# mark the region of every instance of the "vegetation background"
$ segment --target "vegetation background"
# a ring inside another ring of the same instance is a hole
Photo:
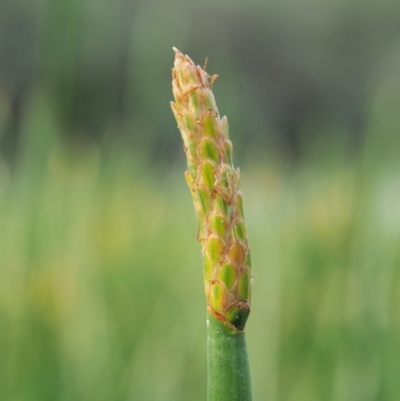
[[[195,240],[196,224],[192,203],[183,176],[185,164],[181,140],[169,107],[174,45],[201,65],[209,56],[208,72],[221,75],[214,87],[221,114],[229,116],[236,165],[241,167],[246,215],[254,269],[253,306],[247,329],[255,401],[395,401],[400,399],[400,123],[400,6],[398,0],[362,3],[355,0],[184,1],[180,0],[1,0],[0,11],[0,399],[6,401],[137,401],[205,400],[205,315],[200,248]]]

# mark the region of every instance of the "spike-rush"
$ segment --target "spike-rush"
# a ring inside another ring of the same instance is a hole
[[[172,85],[175,103],[170,102],[182,136],[188,165],[186,180],[191,192],[198,221],[198,239],[201,243],[204,260],[204,271],[206,298],[209,312],[232,329],[239,332],[243,331],[250,311],[251,281],[250,256],[244,220],[239,170],[234,168],[232,161],[232,144],[229,138],[227,117],[220,117],[211,87],[217,76],[209,76],[200,66],[196,66],[190,58],[174,48],[175,56]]]

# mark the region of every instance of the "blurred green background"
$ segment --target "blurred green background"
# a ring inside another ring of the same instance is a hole
[[[236,164],[240,166],[254,276],[253,304],[247,332],[255,401],[397,401],[400,397],[400,6],[397,0],[376,2],[296,0],[205,1],[113,0],[0,0],[0,401],[134,401],[206,400],[205,316],[200,247],[195,241],[196,225],[192,203],[183,176],[185,162],[180,137],[169,106],[174,45],[202,66],[208,55],[208,72],[221,75],[213,86],[221,113],[229,117]]]

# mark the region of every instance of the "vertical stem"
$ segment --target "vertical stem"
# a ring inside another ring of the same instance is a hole
[[[207,321],[207,356],[208,378],[208,401],[251,401],[251,389],[250,374],[245,337],[245,333],[234,331],[224,323],[208,312]]]

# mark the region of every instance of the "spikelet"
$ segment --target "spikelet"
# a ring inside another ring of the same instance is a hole
[[[174,48],[175,56],[172,85],[175,102],[170,103],[183,139],[188,166],[185,176],[192,195],[198,222],[198,239],[201,243],[204,260],[204,273],[206,297],[209,312],[225,323],[235,331],[243,331],[250,311],[251,281],[251,264],[243,213],[242,196],[240,189],[240,174],[238,169],[234,169],[232,161],[232,144],[229,138],[227,117],[220,118],[211,87],[217,76],[210,77],[200,66],[196,66],[190,58]]]

